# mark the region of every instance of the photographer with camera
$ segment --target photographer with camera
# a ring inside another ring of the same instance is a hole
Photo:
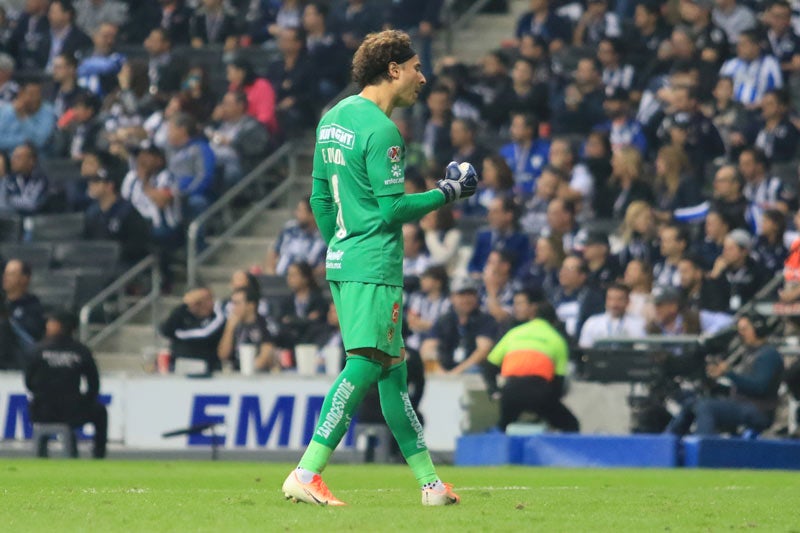
[[[764,317],[756,314],[748,314],[739,318],[737,324],[738,335],[746,351],[735,367],[730,361],[710,362],[706,368],[707,376],[721,384],[725,382],[730,384],[729,395],[725,397],[699,397],[684,406],[678,416],[670,422],[667,431],[677,435],[684,435],[690,432],[691,427],[694,422],[696,435],[710,436],[725,432],[736,433],[741,427],[758,432],[765,430],[772,424],[775,410],[778,404],[778,392],[783,372],[783,360],[776,348],[767,342],[769,328]]]

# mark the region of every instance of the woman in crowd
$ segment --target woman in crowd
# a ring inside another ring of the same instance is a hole
[[[477,216],[482,217],[486,215],[490,201],[499,196],[512,194],[514,183],[512,171],[505,159],[498,154],[493,154],[483,158],[481,181],[475,194],[460,206],[461,213],[466,216]]]
[[[655,178],[656,208],[656,217],[661,222],[668,222],[676,216],[676,210],[696,206],[702,203],[702,194],[699,181],[693,175],[689,174],[689,160],[684,150],[672,145],[666,145],[659,150],[655,162],[656,174]]]
[[[447,205],[435,211],[429,212],[420,221],[420,226],[424,233],[425,246],[428,250],[431,264],[444,266],[448,272],[452,271],[458,258],[458,253],[462,238],[461,230],[457,227],[452,208]]]
[[[653,307],[651,299],[652,284],[653,280],[652,275],[652,266],[639,259],[633,259],[627,264],[623,277],[623,283],[630,288],[629,303],[627,310],[629,314],[642,317],[648,320],[653,316]]]
[[[296,344],[313,343],[319,334],[320,328],[324,327],[329,304],[321,291],[314,276],[312,267],[308,263],[301,261],[292,264],[288,267],[286,275],[286,283],[290,291],[291,295],[277,302],[276,308],[273,315],[278,324],[279,332],[277,345],[292,349]]]
[[[614,199],[613,203],[612,218],[622,219],[631,203],[638,201],[643,201],[653,205],[654,195],[651,186],[642,179],[642,157],[637,148],[626,146],[616,150],[611,158],[612,172],[610,189]]]
[[[242,91],[246,93],[248,101],[248,108],[247,113],[265,126],[273,134],[277,133],[278,127],[276,115],[276,93],[270,82],[263,78],[257,77],[251,64],[243,58],[238,58],[228,64],[226,73],[229,84],[228,91]]]
[[[625,265],[634,259],[641,260],[648,264],[653,265],[661,259],[659,249],[657,229],[654,212],[650,204],[641,200],[631,202],[626,211],[624,221],[620,228],[620,236],[623,248],[618,252],[619,264]]]
[[[559,285],[558,277],[560,268],[565,256],[562,239],[556,235],[549,237],[539,237],[536,242],[534,258],[528,266],[523,268],[519,277],[519,283],[525,287],[541,288],[547,296],[551,297]]]

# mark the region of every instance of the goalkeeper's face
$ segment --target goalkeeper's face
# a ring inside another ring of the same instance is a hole
[[[418,56],[415,56],[398,66],[399,75],[396,80],[396,100],[398,105],[403,107],[412,105],[416,102],[420,92],[426,80],[421,70],[421,63]]]

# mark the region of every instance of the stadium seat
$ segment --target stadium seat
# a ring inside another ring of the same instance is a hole
[[[77,286],[77,277],[71,273],[62,273],[55,271],[51,271],[37,275],[34,271],[31,281],[30,292],[38,297],[45,309],[50,310],[58,308],[75,309]]]
[[[76,268],[87,267],[104,269],[110,273],[117,264],[120,256],[120,245],[114,241],[94,241],[78,240],[74,241],[57,243],[54,247],[54,260],[57,265],[63,268]]]
[[[81,178],[79,163],[70,159],[60,158],[43,160],[40,166],[47,177],[51,187],[62,188],[65,182]]]
[[[14,243],[19,241],[21,233],[22,223],[20,216],[9,214],[0,215],[0,242]]]
[[[35,273],[43,269],[49,269],[51,265],[53,257],[53,249],[51,243],[28,243],[26,244],[3,244],[0,248],[0,254],[6,260],[14,258],[26,262],[31,266]]]
[[[75,287],[75,304],[76,308],[80,308],[103,289],[113,277],[115,273],[113,270],[100,268],[71,268],[67,269],[60,269],[53,272],[57,274],[74,277]]]
[[[63,214],[35,215],[26,217],[23,221],[24,240],[29,241],[59,241],[80,239],[83,235],[85,222],[83,213],[65,213]]]

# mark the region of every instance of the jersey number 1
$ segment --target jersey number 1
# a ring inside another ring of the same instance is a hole
[[[331,177],[331,183],[333,191],[333,198],[337,208],[336,224],[338,228],[336,232],[336,238],[342,239],[348,234],[344,224],[341,200],[339,192],[339,179],[337,174],[333,174]]]

